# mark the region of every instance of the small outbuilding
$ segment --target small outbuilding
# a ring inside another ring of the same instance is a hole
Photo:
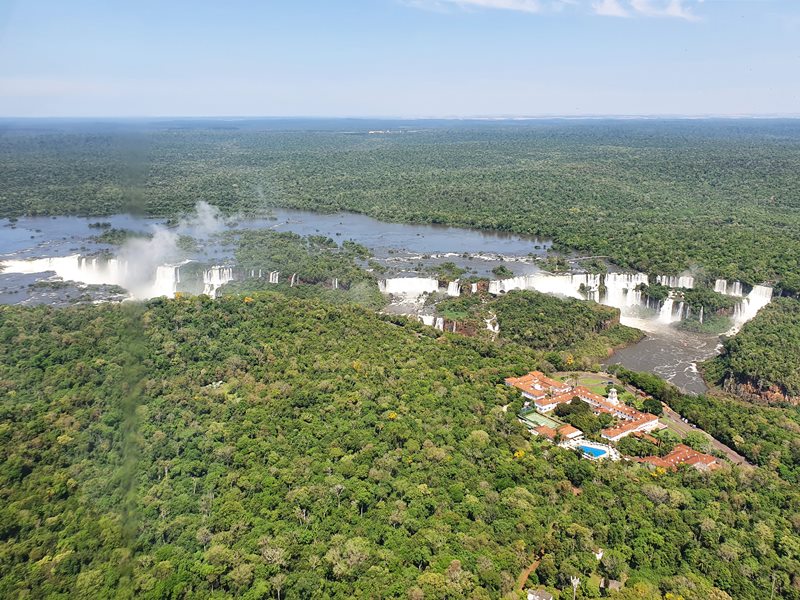
[[[615,580],[607,578],[603,578],[600,583],[600,589],[603,595],[607,595],[611,592],[616,592],[621,591],[624,586],[622,582]]]

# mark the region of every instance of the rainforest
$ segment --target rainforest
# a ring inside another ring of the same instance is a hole
[[[800,126],[796,120],[533,120],[529,121],[294,119],[60,121],[6,119],[0,139],[0,596],[4,598],[369,598],[521,600],[533,589],[556,597],[674,600],[800,598],[800,278]],[[532,374],[550,389],[516,388],[512,381]]]

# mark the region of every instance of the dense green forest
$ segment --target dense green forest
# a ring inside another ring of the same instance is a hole
[[[647,272],[674,273],[693,268],[697,273],[754,283],[776,282],[782,292],[800,292],[800,125],[794,121],[542,121],[499,123],[428,121],[401,123],[269,120],[263,121],[170,121],[148,124],[3,121],[0,151],[4,187],[0,195],[0,215],[41,214],[106,214],[129,210],[161,215],[183,214],[202,198],[230,212],[261,212],[269,206],[286,206],[326,211],[353,210],[385,219],[489,228],[553,238],[559,247],[611,258],[615,263]],[[367,134],[374,127],[396,130],[396,134]]]
[[[592,368],[596,361],[609,355],[613,349],[638,341],[642,336],[641,331],[619,324],[620,310],[592,302],[558,297],[533,291],[515,291],[497,297],[486,294],[476,294],[447,299],[437,303],[437,311],[470,331],[481,334],[485,337],[494,337],[485,325],[488,318],[498,325],[500,339],[521,344],[534,349],[549,351],[546,356],[548,367],[556,370],[565,369]]]
[[[800,301],[789,298],[778,298],[761,310],[754,319],[746,323],[737,335],[725,341],[721,355],[706,363],[705,373],[708,378],[727,389],[748,397],[763,401],[800,403]]]
[[[626,579],[626,589],[617,598],[757,599],[775,584],[776,597],[800,599],[800,492],[771,468],[726,468],[709,475],[686,469],[664,474],[626,463],[594,463],[530,437],[514,417],[522,399],[502,379],[540,365],[539,355],[521,345],[440,333],[401,317],[382,316],[355,306],[266,293],[212,300],[202,296],[135,304],[64,308],[0,307],[0,596],[7,598],[180,598],[494,598],[510,592],[519,573],[538,556],[543,557],[531,580],[554,589],[569,587],[569,576],[581,575],[580,598],[596,597],[599,575]],[[600,562],[592,552],[604,548]]]

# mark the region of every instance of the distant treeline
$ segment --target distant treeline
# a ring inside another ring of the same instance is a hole
[[[161,215],[183,214],[202,198],[230,212],[259,212],[272,205],[327,211],[354,210],[388,220],[481,227],[553,238],[557,247],[610,257],[615,263],[647,272],[674,274],[690,268],[709,275],[749,283],[775,282],[782,294],[800,293],[800,123],[793,121],[639,121],[475,123],[396,123],[414,131],[395,135],[369,135],[370,123],[350,120],[345,122],[297,122],[157,123],[135,133],[130,127],[49,124],[25,129],[7,122],[0,144],[4,189],[0,194],[0,215],[47,214],[106,214],[129,210]]]

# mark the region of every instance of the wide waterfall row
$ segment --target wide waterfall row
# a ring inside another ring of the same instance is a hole
[[[694,286],[694,278],[691,276],[669,276],[659,275],[655,278],[657,284],[672,288],[681,288],[692,289]]]
[[[689,318],[692,314],[691,308],[680,299],[680,295],[673,292],[664,302],[644,296],[637,287],[648,284],[648,276],[642,273],[609,273],[604,275],[588,274],[574,274],[554,275],[543,272],[506,279],[489,281],[489,292],[496,295],[517,289],[538,291],[568,297],[588,299],[623,310],[639,307],[658,312],[658,321],[666,324],[673,323]],[[735,308],[733,319],[736,328],[754,317],[758,311],[770,302],[773,289],[765,286],[754,286],[751,292],[739,302]],[[675,288],[693,288],[694,278],[686,276],[658,276],[656,282]],[[742,284],[737,281],[729,283],[724,280],[717,280],[714,290],[734,296],[742,297]],[[701,322],[705,316],[701,312],[696,315]]]
[[[494,280],[489,283],[489,292],[496,295],[513,290],[535,290],[540,292],[582,299],[589,299],[622,309],[622,308],[642,305],[642,294],[637,288],[648,283],[648,275],[641,273],[575,274],[556,275],[545,273],[536,273],[529,275],[500,280]]]
[[[402,296],[410,298],[416,298],[420,297],[424,294],[429,294],[439,291],[439,280],[432,278],[410,277],[406,278],[391,278],[379,281],[379,289],[381,293]]]
[[[87,257],[75,255],[24,260],[10,260],[0,261],[0,271],[30,275],[53,273],[63,281],[71,281],[88,285],[115,285],[127,289],[135,299],[147,299],[162,296],[172,297],[177,292],[201,293],[214,297],[222,286],[238,278],[266,278],[270,284],[280,284],[280,272],[257,269],[240,270],[230,266],[214,266],[200,270],[195,262],[187,260],[179,263],[159,265],[147,264],[146,258],[142,263],[115,258]],[[448,286],[448,294],[458,295],[458,283]],[[295,286],[300,280],[295,272],[288,279],[290,285]],[[338,279],[334,278],[330,282],[333,289],[341,287]],[[431,280],[438,286],[436,280]]]
[[[28,260],[8,260],[0,263],[6,273],[35,274],[49,272],[53,272],[64,281],[74,281],[90,285],[123,285],[127,277],[127,262],[116,259],[105,260],[95,257],[86,257],[76,254],[71,256],[43,258]]]
[[[743,289],[741,281],[732,281],[730,282],[724,279],[716,279],[715,282],[714,291],[721,294],[738,297],[743,297]]]

